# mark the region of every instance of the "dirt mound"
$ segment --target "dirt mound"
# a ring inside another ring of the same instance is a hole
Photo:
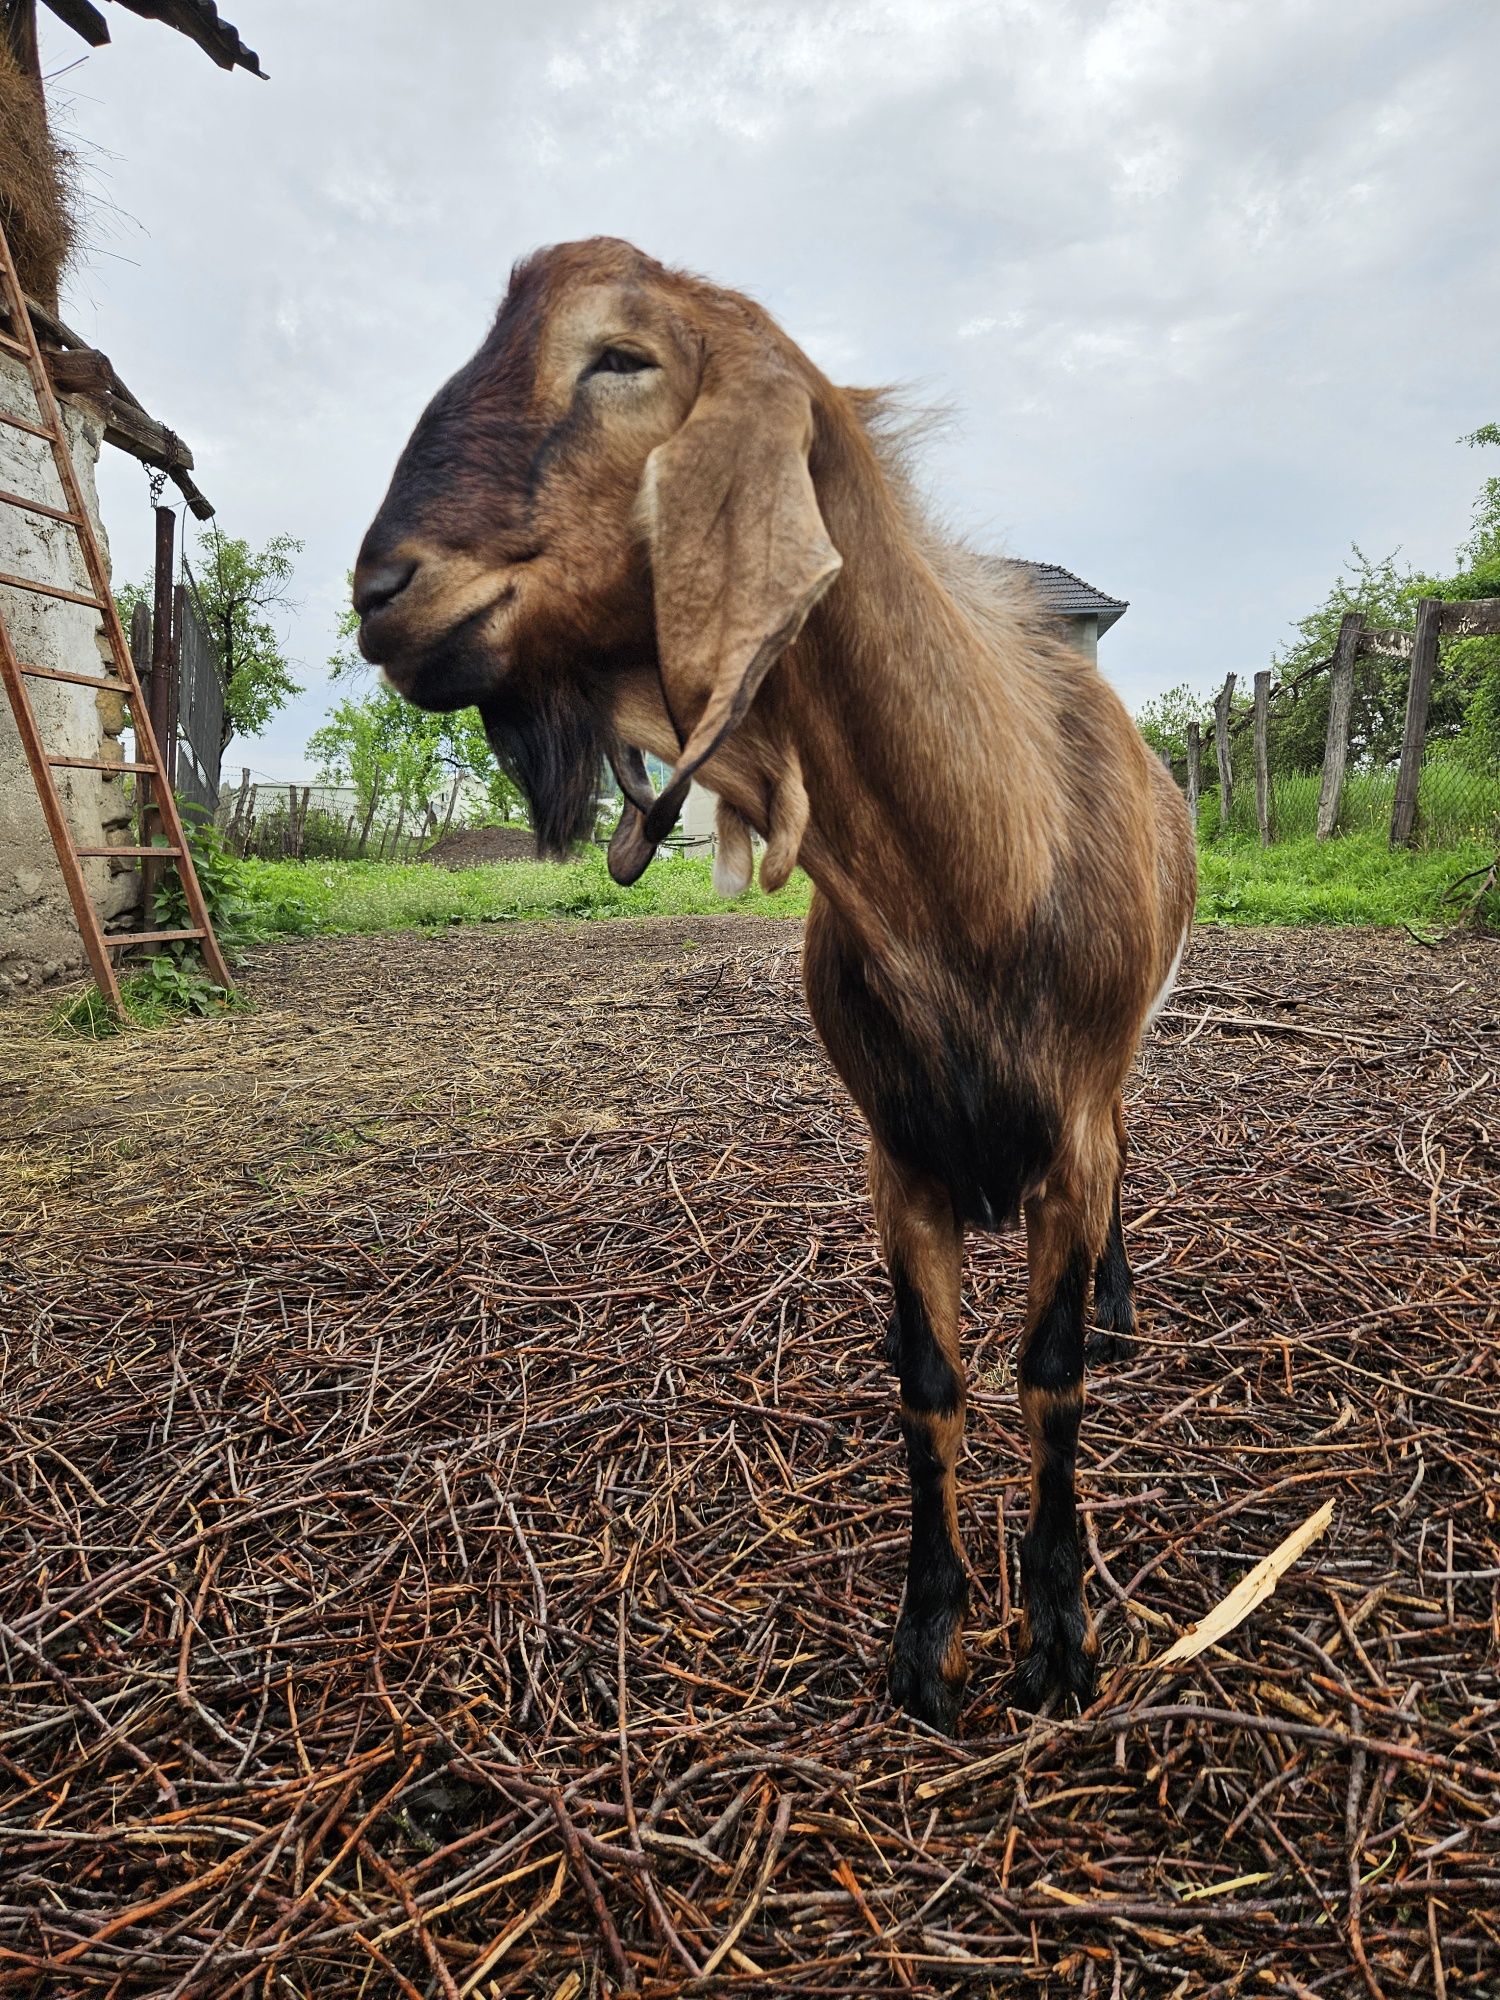
[[[456,829],[437,842],[421,856],[422,860],[453,870],[502,862],[537,859],[535,837],[529,828],[509,826]]]

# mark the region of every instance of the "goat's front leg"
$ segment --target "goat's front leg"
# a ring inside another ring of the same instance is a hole
[[[1095,1268],[1093,1317],[1096,1330],[1088,1341],[1087,1360],[1098,1363],[1128,1358],[1137,1324],[1134,1300],[1134,1282],[1124,1243],[1121,1209],[1121,1189],[1128,1151],[1123,1105],[1118,1095],[1111,1109],[1118,1159],[1110,1217],[1104,1248]]]
[[[1053,1687],[1086,1703],[1093,1689],[1096,1642],[1082,1596],[1082,1559],[1075,1500],[1075,1463],[1083,1403],[1085,1324],[1090,1275],[1099,1236],[1086,1228],[1082,1209],[1060,1186],[1025,1204],[1029,1272],[1027,1318],[1018,1364],[1019,1394],[1032,1452],[1030,1521],[1020,1549],[1025,1612],[1024,1649],[1014,1682],[1018,1704],[1035,1709]]]
[[[964,1428],[965,1393],[958,1337],[962,1236],[948,1191],[939,1182],[908,1174],[872,1143],[870,1177],[877,1222],[893,1285],[894,1309],[885,1355],[901,1381],[901,1420],[911,1484],[911,1537],[904,1603],[894,1638],[887,1677],[891,1698],[899,1707],[949,1733],[954,1729],[967,1676],[961,1628],[969,1597],[957,1521],[955,1471]]]

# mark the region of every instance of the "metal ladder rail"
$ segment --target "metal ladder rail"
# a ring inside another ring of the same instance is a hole
[[[86,605],[100,611],[115,678],[41,667],[19,660],[0,611],[0,669],[94,977],[112,1012],[123,1013],[116,967],[110,953],[152,943],[196,938],[213,979],[228,991],[234,985],[212,925],[106,573],[101,552],[83,503],[60,408],[37,341],[5,232],[0,227],[0,283],[12,325],[23,338],[0,333],[0,348],[25,360],[42,425],[0,410],[0,422],[47,440],[67,505],[61,509],[0,488],[0,500],[70,527],[83,556],[93,595],[0,571],[0,585]],[[158,848],[100,848],[81,847],[74,838],[52,773],[58,768],[81,768],[149,775],[167,842]],[[117,691],[130,710],[137,755],[132,762],[48,755],[26,685],[27,677],[67,682]],[[79,864],[83,858],[149,856],[175,861],[192,924],[187,929],[105,934]]]

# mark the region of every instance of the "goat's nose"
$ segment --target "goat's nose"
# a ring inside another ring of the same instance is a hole
[[[354,581],[353,602],[355,611],[363,619],[387,606],[406,589],[419,566],[417,559],[399,559],[358,568]]]

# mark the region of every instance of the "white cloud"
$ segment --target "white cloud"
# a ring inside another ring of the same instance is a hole
[[[957,418],[929,459],[947,514],[970,531],[1064,563],[1133,602],[1100,657],[1129,693],[1260,664],[1358,538],[1441,565],[1461,536],[1480,467],[1451,440],[1496,416],[1492,338],[1500,307],[1492,212],[1500,155],[1490,82],[1500,55],[1500,13],[1456,0],[1369,0],[1356,14],[1307,0],[614,0],[559,0],[524,10],[465,0],[415,11],[407,0],[326,0],[318,8],[223,0],[272,77],[223,76],[178,35],[112,10],[114,40],[61,84],[121,220],[69,303],[150,408],[189,439],[229,532],[306,539],[293,651],[319,672],[352,553],[417,410],[482,335],[514,257],[541,242],[606,231],[760,296],[840,380],[907,381]],[[150,527],[139,468],[113,455],[104,476],[111,534],[125,574],[146,566]],[[248,759],[293,768],[328,696],[320,687]],[[83,45],[46,17],[50,63],[72,62]]]

